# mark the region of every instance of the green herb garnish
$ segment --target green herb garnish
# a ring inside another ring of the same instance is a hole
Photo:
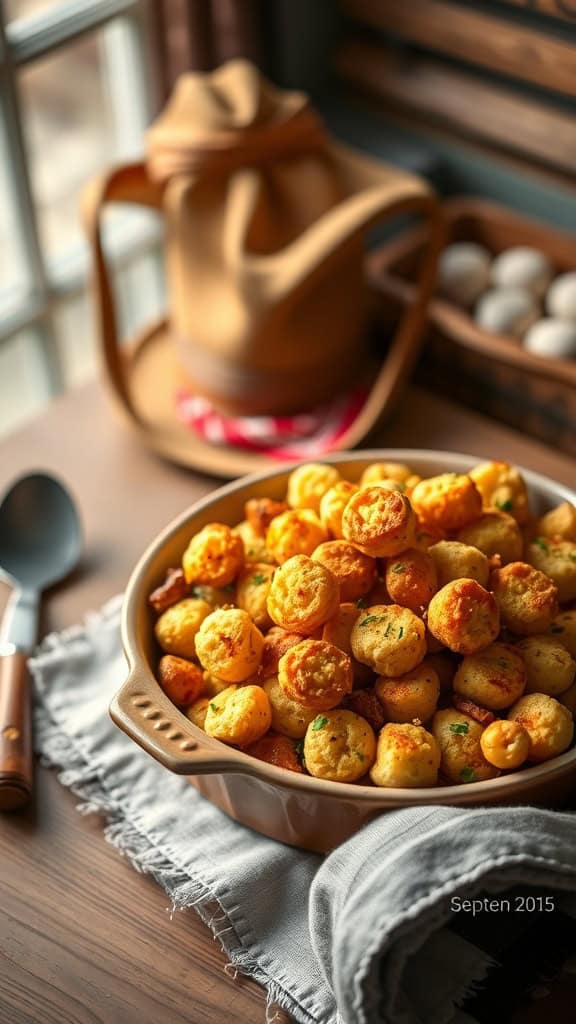
[[[214,712],[215,713],[219,711],[219,707],[213,702],[211,702],[209,706],[213,713]]]
[[[496,507],[500,510],[504,512],[511,512],[513,509],[513,502],[509,499],[502,501],[496,501]]]
[[[406,569],[406,564],[404,563],[399,563],[392,568],[392,572],[396,574],[399,574],[403,573]]]
[[[464,767],[460,773],[460,777],[463,782],[467,783],[476,781],[476,776],[473,768],[469,767]]]
[[[359,623],[359,627],[363,627],[374,622],[380,621],[380,616],[373,615],[369,615]]]
[[[317,716],[314,720],[311,727],[313,731],[317,731],[323,728],[328,723],[328,719],[324,716]]]
[[[304,742],[303,738],[298,740],[294,741],[294,746],[296,754],[300,761],[302,761],[304,756]]]
[[[552,625],[550,628],[550,632],[556,634],[565,632],[564,631],[564,627],[557,625]]]
[[[404,632],[404,628],[401,626],[400,625],[398,635],[398,639],[401,639],[403,636]]]
[[[469,729],[468,723],[451,723],[449,727],[451,732],[464,735],[468,733]]]
[[[509,662],[504,658],[498,658],[497,661],[498,666],[504,669],[506,669],[510,667]]]
[[[548,554],[549,550],[547,542],[541,537],[536,537],[534,542],[544,553]]]
[[[360,762],[364,762],[365,758],[363,754],[362,754],[358,751],[356,751],[356,756]]]
[[[392,630],[392,625],[389,621],[388,623],[384,634],[385,638],[386,636],[387,638]]]
[[[264,574],[256,573],[252,578],[253,583],[257,585],[263,584],[267,582],[267,578]]]
[[[364,598],[359,598],[356,602],[356,607],[360,609],[364,609],[369,606],[368,605],[368,601]]]

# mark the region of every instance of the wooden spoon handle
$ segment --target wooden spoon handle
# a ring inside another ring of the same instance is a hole
[[[0,657],[0,810],[11,810],[22,806],[28,802],[32,792],[33,772],[29,678],[27,668],[27,656],[22,651]]]

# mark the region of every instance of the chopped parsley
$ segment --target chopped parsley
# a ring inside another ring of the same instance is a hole
[[[563,627],[559,625],[552,625],[550,628],[550,632],[556,634],[565,632],[564,631],[564,627]]]
[[[323,728],[328,723],[328,719],[324,716],[319,715],[315,718],[313,722],[311,727],[313,731],[317,731]]]
[[[546,554],[550,553],[547,542],[541,537],[536,537],[534,543]]]
[[[389,621],[388,623],[384,634],[385,638],[386,636],[387,638],[392,630],[392,625]]]
[[[216,713],[220,710],[219,709],[218,705],[213,702],[211,702],[209,706],[212,711],[212,712]]]
[[[469,729],[468,723],[451,723],[449,727],[451,732],[464,735],[468,733]]]
[[[404,563],[398,563],[392,568],[392,572],[396,574],[400,574],[406,571],[406,564]]]
[[[359,609],[364,609],[369,606],[368,605],[368,601],[364,598],[359,598],[356,602],[356,607]]]
[[[506,669],[510,667],[509,662],[504,658],[498,658],[497,661],[497,665],[502,668]]]
[[[374,622],[380,621],[381,617],[376,615],[369,615],[359,623],[359,627],[363,627]]]
[[[252,578],[252,582],[257,585],[263,584],[267,582],[267,578],[264,574],[256,573]]]
[[[460,777],[463,783],[467,783],[476,781],[476,776],[473,768],[469,767],[464,767],[460,773]]]
[[[496,501],[496,507],[500,510],[504,512],[512,512],[513,508],[513,503],[511,499],[507,499],[503,501]]]
[[[400,625],[398,635],[398,639],[401,639],[403,636],[404,632],[404,628],[401,626]]]
[[[364,762],[365,758],[363,754],[358,751],[356,751],[356,756],[360,762]]]
[[[568,556],[571,561],[575,561],[576,563],[576,552],[569,552]]]
[[[294,741],[294,747],[296,754],[300,761],[302,761],[304,756],[304,742],[303,738],[298,740]]]

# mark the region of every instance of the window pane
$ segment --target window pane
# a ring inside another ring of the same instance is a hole
[[[31,330],[22,332],[0,344],[0,437],[8,434],[41,411],[47,403],[49,396],[43,372],[38,336]]]
[[[83,240],[79,218],[79,197],[82,187],[93,174],[118,162],[134,157],[136,151],[141,150],[144,114],[139,118],[132,105],[129,118],[121,98],[128,91],[138,95],[142,91],[127,24],[119,20],[101,30],[90,34],[62,49],[23,68],[19,76],[25,135],[29,153],[31,177],[37,206],[41,238],[48,259],[57,258]]]

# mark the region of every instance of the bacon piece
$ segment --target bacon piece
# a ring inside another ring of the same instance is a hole
[[[371,726],[377,734],[385,723],[385,715],[383,707],[378,698],[374,689],[358,689],[347,695],[343,703],[343,707],[363,717]]]
[[[166,577],[163,583],[150,594],[148,600],[150,605],[157,614],[160,614],[176,603],[189,595],[191,589],[189,584],[186,581],[182,569],[170,568],[166,572]]]
[[[496,717],[492,711],[481,707],[470,700],[455,693],[452,699],[456,709],[472,718],[480,724],[486,727],[494,721]]]

